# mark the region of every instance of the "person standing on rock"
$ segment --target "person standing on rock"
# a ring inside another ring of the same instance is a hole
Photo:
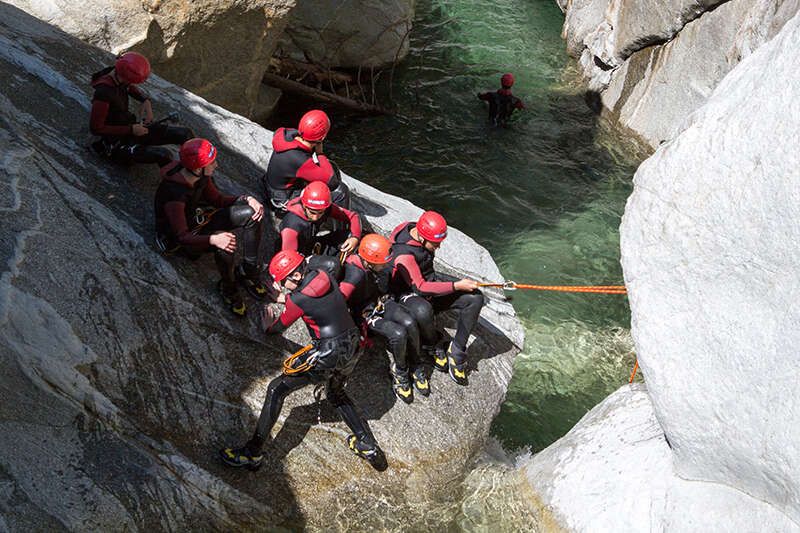
[[[265,298],[268,290],[262,281],[257,262],[264,208],[253,196],[234,196],[221,194],[211,177],[217,167],[217,149],[206,139],[194,138],[184,143],[180,149],[180,159],[161,167],[161,181],[155,194],[155,210],[157,243],[162,252],[178,252],[194,260],[207,251],[214,250],[216,263],[220,276],[219,289],[225,302],[236,316],[245,316],[246,306],[238,290],[237,280],[257,299]],[[243,239],[243,261],[237,269],[234,263],[235,253],[238,245],[236,236],[231,232],[241,228]]]
[[[306,185],[313,182],[321,182],[327,185],[331,191],[334,203],[348,209],[350,204],[349,189],[341,180],[339,168],[323,154],[323,143],[330,129],[330,120],[325,112],[313,109],[302,116],[297,129],[281,128],[275,131],[272,142],[273,150],[266,172],[261,179],[264,201],[279,218],[285,214],[289,200],[297,196]]]
[[[435,253],[447,235],[447,225],[443,216],[433,211],[425,211],[416,222],[406,222],[396,227],[390,238],[394,257],[392,275],[390,281],[390,291],[415,319],[419,326],[422,350],[433,356],[434,367],[439,371],[447,372],[458,385],[467,385],[467,343],[470,335],[477,323],[480,311],[484,303],[484,296],[478,289],[478,281],[466,278],[454,282],[439,280],[433,268]],[[436,346],[438,339],[434,324],[434,314],[449,310],[458,310],[458,321],[455,335],[446,352],[438,350]]]
[[[295,250],[304,255],[315,253],[331,255],[341,252],[348,254],[355,250],[361,237],[361,222],[358,214],[333,203],[331,192],[326,184],[321,182],[311,182],[302,191],[300,197],[290,200],[286,207],[287,211],[279,227],[280,241],[279,250]],[[329,231],[323,235],[321,229],[330,220],[340,222],[336,227],[328,223]]]
[[[151,100],[137,85],[143,83],[150,75],[150,64],[144,56],[135,52],[127,52],[118,57],[114,65],[93,74],[91,84],[94,89],[90,119],[90,132],[102,138],[92,144],[92,148],[98,153],[122,164],[145,163],[156,163],[162,166],[171,162],[173,156],[169,150],[158,145],[172,144],[179,145],[194,137],[193,132],[188,128],[167,125],[163,123],[153,123],[153,114]],[[141,103],[137,116],[129,111],[129,97]]]
[[[352,433],[345,440],[351,452],[369,461],[376,469],[385,469],[385,457],[366,422],[358,412],[345,390],[346,382],[358,362],[359,331],[348,311],[345,300],[335,279],[325,269],[312,267],[299,252],[291,250],[278,252],[270,261],[269,272],[276,282],[291,292],[286,296],[284,311],[276,318],[271,307],[265,306],[262,319],[266,334],[280,334],[302,317],[312,338],[312,348],[304,353],[299,352],[301,358],[269,383],[265,400],[253,437],[244,446],[220,449],[220,457],[227,466],[246,467],[253,470],[259,468],[263,460],[262,449],[279,415],[285,398],[292,392],[311,384],[325,384],[327,398],[337,410]]]
[[[484,92],[477,95],[479,99],[489,103],[489,119],[494,126],[505,126],[510,118],[514,110],[519,109],[525,109],[524,103],[512,94],[511,89],[515,81],[513,74],[507,73],[501,76],[501,88],[494,92]]]
[[[398,302],[387,298],[389,274],[387,268],[391,261],[391,243],[385,237],[375,234],[369,234],[362,239],[358,249],[358,253],[347,257],[344,266],[344,276],[339,288],[348,301],[350,311],[356,322],[361,324],[362,333],[368,330],[385,338],[392,363],[390,370],[392,377],[392,389],[396,396],[407,404],[413,402],[413,393],[409,368],[411,363],[420,363],[419,351],[420,347],[419,329],[415,320]],[[421,395],[428,396],[430,392],[427,373],[421,363],[413,371],[414,386]]]

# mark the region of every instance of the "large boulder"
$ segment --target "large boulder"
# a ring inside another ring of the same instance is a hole
[[[599,93],[602,109],[623,126],[637,134],[653,147],[674,136],[684,119],[702,105],[722,78],[745,57],[776,34],[800,8],[799,0],[672,0],[668,2],[581,0],[568,4],[563,32],[570,53],[579,59],[590,90]]]
[[[130,50],[140,51],[150,59],[157,74],[237,114],[258,119],[267,115],[280,95],[263,85],[261,81],[296,0],[194,0],[190,2],[174,0],[93,0],[87,3],[67,0],[11,0],[10,3],[87,42],[115,53]]]
[[[800,187],[797,180],[800,108],[800,51],[795,45],[800,37],[800,15],[793,17],[775,37],[746,58],[727,75],[674,139],[661,146],[637,171],[621,227],[622,263],[632,311],[632,333],[646,385],[624,386],[587,414],[566,436],[521,465],[535,496],[527,505],[532,512],[544,506],[561,526],[577,531],[800,531],[800,388],[796,350],[799,341],[800,312],[794,306],[794,292],[800,290],[796,269],[800,258]]]
[[[723,483],[770,503],[800,523],[800,405],[796,400],[800,390],[796,352],[800,314],[795,308],[792,293],[800,288],[797,276],[791,274],[800,260],[800,226],[794,222],[799,217],[800,188],[797,181],[800,105],[800,52],[795,45],[800,37],[800,14],[777,35],[728,74],[701,109],[692,116],[680,134],[639,167],[621,226],[622,262],[632,310],[632,331],[657,416],[673,448],[676,470],[681,477]]]
[[[390,469],[378,474],[344,446],[345,427],[324,399],[317,407],[310,388],[288,398],[264,467],[257,473],[227,470],[214,456],[220,445],[244,441],[253,429],[269,380],[280,372],[282,358],[309,340],[299,323],[282,337],[263,337],[253,311],[247,321],[227,317],[216,293],[213,261],[208,257],[195,263],[159,255],[152,246],[152,199],[157,181],[156,169],[129,169],[112,166],[88,152],[89,74],[112,60],[109,54],[86,44],[8,4],[0,3],[0,77],[8,82],[0,88],[0,150],[2,154],[0,240],[3,267],[0,292],[0,530],[69,529],[199,529],[219,530],[316,527],[361,530],[390,527],[433,528],[452,519],[440,504],[456,495],[468,461],[482,447],[511,377],[512,359],[522,342],[522,330],[509,304],[493,293],[470,348],[471,386],[461,388],[438,374],[432,380],[433,395],[408,406],[396,403],[389,385],[387,356],[377,347],[365,353],[348,387],[387,453]],[[158,115],[166,109],[177,109],[191,128],[218,144],[222,187],[240,191],[254,187],[270,155],[272,133],[155,76],[147,84]],[[369,224],[382,233],[420,212],[415,206],[346,177]],[[500,274],[485,249],[455,229],[441,251],[440,268],[500,280]]]
[[[309,61],[332,68],[380,67],[392,64],[406,57],[409,49],[409,38],[414,16],[415,0],[345,0],[334,2],[327,0],[307,0],[297,3],[281,40],[281,53],[299,60]]]
[[[536,497],[529,497],[528,507],[543,523],[554,522],[569,531],[624,531],[628,532],[725,531],[757,532],[762,531],[798,532],[800,526],[773,506],[723,484],[684,480],[676,473],[669,444],[657,419],[649,396],[643,384],[622,387],[585,415],[569,433],[525,464],[522,470]]]

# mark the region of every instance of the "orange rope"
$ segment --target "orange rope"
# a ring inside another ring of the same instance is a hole
[[[611,285],[595,286],[549,286],[541,285],[519,284],[512,282],[507,282],[503,284],[497,283],[482,283],[478,285],[481,287],[491,287],[502,288],[508,290],[522,289],[531,290],[585,293],[620,294],[627,294],[626,286]]]
[[[629,379],[629,384],[632,384],[638,370],[638,358],[637,358],[632,372]]]
[[[283,370],[285,374],[292,375],[304,372],[310,369],[312,367],[306,362],[304,362],[295,367],[294,364],[297,359],[309,351],[313,348],[313,344],[308,344],[296,352],[291,355],[283,361]]]

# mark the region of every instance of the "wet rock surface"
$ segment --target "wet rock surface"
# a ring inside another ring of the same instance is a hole
[[[388,360],[380,347],[365,353],[347,389],[366,415],[389,460],[390,470],[379,474],[348,451],[343,440],[348,431],[325,400],[317,407],[310,388],[290,395],[266,452],[266,465],[257,473],[226,470],[214,457],[219,446],[243,442],[251,433],[270,379],[280,372],[282,358],[307,342],[307,333],[297,324],[283,337],[267,338],[259,333],[252,300],[247,320],[226,315],[215,289],[216,275],[210,255],[196,262],[160,256],[152,247],[152,199],[158,180],[156,169],[115,167],[88,152],[89,75],[111,61],[109,54],[85,44],[7,4],[0,4],[0,76],[9,82],[0,90],[1,216],[0,345],[0,525],[12,529],[184,529],[198,526],[213,530],[273,528],[277,526],[366,530],[377,527],[435,527],[451,520],[441,505],[457,500],[468,460],[482,447],[510,380],[512,359],[522,341],[522,329],[501,295],[493,294],[470,350],[471,385],[462,389],[438,373],[432,380],[433,395],[409,406],[396,404],[389,385]],[[220,184],[232,191],[254,190],[270,154],[271,133],[155,76],[148,83],[157,118],[172,109],[181,112],[182,121],[220,148]],[[410,204],[346,177],[371,227],[385,232],[420,212]],[[441,251],[441,267],[455,273],[470,272],[494,281],[502,279],[486,251],[455,229]]]

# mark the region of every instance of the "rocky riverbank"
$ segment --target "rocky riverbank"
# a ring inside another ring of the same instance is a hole
[[[152,198],[157,182],[156,170],[115,168],[88,151],[89,75],[112,61],[111,56],[7,4],[0,4],[0,75],[9,82],[0,90],[4,200],[0,231],[4,266],[0,286],[0,382],[0,504],[2,529],[184,529],[198,527],[217,530],[284,526],[317,528],[436,527],[453,518],[430,510],[456,497],[469,459],[481,450],[510,380],[512,359],[522,342],[522,331],[510,305],[495,293],[484,313],[471,352],[471,385],[465,389],[435,375],[431,398],[397,406],[390,390],[386,356],[376,348],[365,355],[350,386],[388,456],[390,470],[379,474],[351,455],[343,443],[345,428],[324,401],[319,412],[308,389],[288,400],[265,466],[257,474],[228,471],[215,460],[215,449],[232,439],[245,438],[254,423],[269,379],[280,371],[281,358],[308,339],[299,325],[280,338],[267,339],[260,334],[255,320],[235,321],[218,304],[211,258],[194,263],[161,257],[152,247]],[[147,83],[157,115],[177,109],[185,123],[218,145],[222,186],[238,191],[253,188],[270,155],[271,132],[154,76]],[[346,177],[356,196],[355,203],[374,229],[385,232],[400,221],[418,216],[419,208]],[[455,229],[441,251],[441,269],[497,280],[502,278],[487,251]]]

